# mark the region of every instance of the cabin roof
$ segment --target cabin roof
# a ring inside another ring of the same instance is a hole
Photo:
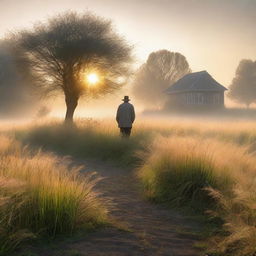
[[[176,82],[169,87],[165,92],[168,94],[178,93],[183,92],[204,91],[211,91],[213,92],[224,91],[228,89],[226,88],[220,84],[214,79],[212,77],[207,71],[199,71],[201,72],[196,72],[188,74],[184,76]]]

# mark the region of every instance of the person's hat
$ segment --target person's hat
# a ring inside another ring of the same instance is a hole
[[[123,96],[125,97],[121,100],[124,101],[130,101],[129,96]]]

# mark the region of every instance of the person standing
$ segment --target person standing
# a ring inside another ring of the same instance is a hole
[[[122,137],[130,137],[132,126],[133,123],[135,119],[135,113],[134,106],[128,102],[130,101],[129,96],[124,96],[124,97],[122,100],[125,102],[121,104],[120,104],[118,108],[116,116],[116,120],[120,129],[120,133]]]

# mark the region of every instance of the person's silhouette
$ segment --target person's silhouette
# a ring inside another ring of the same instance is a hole
[[[134,106],[128,102],[130,101],[129,96],[124,96],[124,99],[121,99],[125,102],[121,104],[120,104],[118,108],[116,116],[116,120],[120,129],[120,133],[122,137],[129,137],[131,133],[132,125],[135,119],[135,113]]]

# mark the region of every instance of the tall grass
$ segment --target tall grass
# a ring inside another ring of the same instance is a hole
[[[148,139],[148,133],[135,132],[129,140],[120,138],[118,129],[108,125],[108,123],[101,124],[97,122],[91,121],[84,122],[80,121],[77,125],[77,127],[66,127],[59,123],[40,126],[35,126],[28,130],[24,130],[16,131],[16,137],[24,143],[38,146],[44,149],[48,149],[67,155],[71,155],[80,158],[96,158],[106,161],[115,161],[115,162],[126,166],[135,164],[137,158],[135,152],[140,149],[141,149]]]
[[[138,175],[142,180],[146,191],[149,197],[156,200],[163,200],[176,205],[189,205],[193,207],[197,205],[204,209],[208,207],[211,200],[204,188],[211,187],[222,190],[227,189],[232,185],[233,181],[230,174],[228,164],[220,164],[216,159],[215,151],[218,147],[216,145],[216,141],[204,141],[192,138],[176,137],[158,137],[149,145],[147,154],[142,154],[142,161],[146,161],[138,171]]]
[[[22,147],[18,142],[6,137],[1,136],[0,139],[0,246],[0,252],[3,253],[17,246],[25,238],[46,234],[53,237],[58,234],[71,234],[79,228],[92,228],[104,223],[107,217],[107,211],[102,202],[93,190],[96,180],[92,175],[84,175],[80,174],[80,168],[69,168],[69,164],[67,160],[59,158],[53,155],[40,152],[34,153],[27,148]]]
[[[255,155],[256,125],[251,122],[244,122],[224,121],[220,123],[215,121],[211,122],[191,121],[164,121],[159,119],[136,122],[131,139],[123,140],[118,135],[118,129],[108,122],[81,121],[77,123],[77,127],[69,130],[58,124],[51,124],[16,132],[16,136],[24,142],[62,153],[80,157],[93,157],[117,162],[129,166],[142,165],[138,170],[138,176],[144,187],[146,195],[157,202],[165,202],[175,206],[190,207],[201,214],[207,212],[209,217],[218,217],[224,223],[223,228],[225,236],[210,238],[214,248],[225,255],[255,256],[256,250],[255,246],[256,228],[256,164]]]
[[[239,145],[247,145],[255,142],[256,138],[256,123],[251,121],[239,121],[235,120],[231,121],[221,121],[217,120],[207,121],[197,119],[193,120],[182,120],[178,119],[174,120],[158,119],[147,119],[142,121],[137,125],[137,129],[141,132],[159,134],[167,137],[171,135],[187,137],[198,137],[202,139],[207,139],[211,138],[227,142],[233,142]]]
[[[251,153],[248,146],[240,147],[231,143],[225,143],[211,139],[205,140],[192,138],[175,137],[167,138],[161,137],[156,138],[149,147],[147,153],[141,155],[144,162],[143,166],[138,170],[138,176],[142,181],[146,194],[152,199],[162,202],[166,202],[172,205],[190,207],[197,211],[205,212],[207,210],[210,217],[214,216],[220,218],[224,223],[223,228],[226,233],[226,237],[217,237],[211,241],[214,245],[213,247],[226,255],[254,256],[256,252],[256,242],[255,238],[256,232],[256,165],[255,155]]]

